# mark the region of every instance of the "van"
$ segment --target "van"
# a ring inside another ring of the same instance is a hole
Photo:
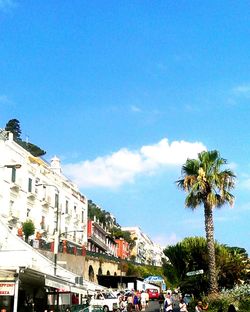
[[[160,298],[159,297],[159,293],[157,289],[148,289],[145,291],[147,291],[149,295],[149,299],[152,300]]]

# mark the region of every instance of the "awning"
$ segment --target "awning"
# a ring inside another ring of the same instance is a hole
[[[45,279],[45,286],[46,286],[59,289],[62,290],[66,292],[66,291],[70,291],[70,285],[66,282],[65,281],[46,276]]]
[[[76,293],[80,294],[84,296],[86,296],[88,292],[87,291],[86,289],[80,288],[75,286],[71,286],[70,289],[70,290],[72,293]]]

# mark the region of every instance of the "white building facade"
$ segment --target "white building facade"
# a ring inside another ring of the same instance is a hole
[[[147,264],[157,266],[161,266],[162,264],[162,259],[164,256],[163,252],[163,248],[153,242],[140,228],[141,227],[122,227],[122,231],[127,231],[131,233],[131,237],[135,240],[135,246],[131,252],[130,256],[133,256],[136,262],[144,264]]]
[[[34,239],[38,236],[48,242],[53,240],[56,230],[61,240],[65,238],[75,244],[81,246],[87,246],[87,198],[79,192],[78,188],[62,174],[60,160],[56,157],[53,158],[50,164],[40,158],[35,157],[14,141],[12,133],[0,129],[0,218],[12,229],[13,233],[21,234],[22,223],[31,219],[35,226],[35,235],[30,238]],[[17,164],[22,166],[19,169],[13,166]]]

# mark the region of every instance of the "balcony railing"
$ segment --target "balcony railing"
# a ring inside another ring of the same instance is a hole
[[[87,238],[89,239],[95,244],[99,247],[106,251],[108,250],[108,246],[95,235],[93,233],[92,235]]]

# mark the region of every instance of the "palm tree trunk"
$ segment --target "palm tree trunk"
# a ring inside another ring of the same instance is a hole
[[[204,205],[205,225],[206,236],[207,242],[208,256],[209,286],[209,293],[214,294],[218,293],[217,274],[215,256],[214,232],[213,213],[213,208],[206,202]]]

